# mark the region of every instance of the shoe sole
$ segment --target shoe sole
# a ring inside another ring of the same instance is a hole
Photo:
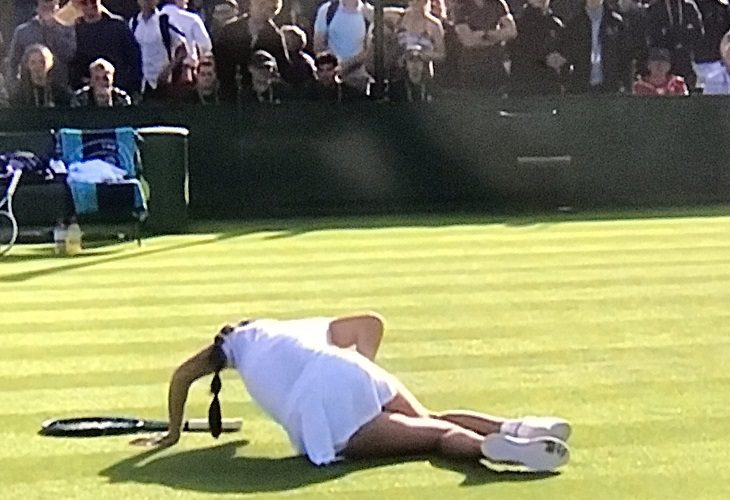
[[[551,436],[544,436],[533,438],[517,438],[497,433],[486,436],[482,442],[481,449],[484,456],[489,460],[496,463],[515,463],[537,472],[552,471],[568,462],[570,458],[570,452],[566,442]]]

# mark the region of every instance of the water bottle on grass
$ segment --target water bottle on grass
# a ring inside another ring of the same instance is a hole
[[[66,254],[69,256],[73,256],[79,254],[82,250],[82,232],[79,225],[75,219],[72,219],[70,224],[68,225],[66,239]]]
[[[66,251],[67,228],[63,220],[59,219],[53,231],[54,247],[54,254],[60,256],[65,255]]]

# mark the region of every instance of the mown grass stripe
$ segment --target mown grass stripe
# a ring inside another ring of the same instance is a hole
[[[574,372],[565,372],[564,364],[546,365],[516,369],[512,367],[479,367],[464,369],[456,369],[400,371],[397,365],[392,368],[406,385],[418,388],[418,392],[425,395],[458,387],[462,390],[477,392],[480,387],[485,392],[506,391],[529,387],[536,391],[548,388],[562,387],[566,390],[586,390],[607,384],[619,384],[633,382],[637,384],[654,384],[664,380],[685,386],[709,384],[712,380],[730,384],[730,375],[720,368],[703,373],[698,370],[703,367],[695,363],[680,364],[678,359],[673,359],[671,363],[657,361],[650,364],[634,365],[628,370],[614,363],[577,364]],[[111,410],[139,404],[152,405],[164,403],[166,394],[166,379],[161,379],[159,383],[144,385],[122,385],[123,379],[116,387],[76,387],[14,391],[3,391],[0,395],[0,413],[32,413],[62,411],[89,411],[103,409]],[[250,401],[242,390],[233,390],[231,397],[233,402]],[[194,387],[204,400],[208,399],[205,385],[203,381]],[[673,369],[670,374],[660,374],[669,364]]]
[[[710,318],[720,323],[730,317],[730,313],[719,303],[717,307],[712,305],[685,304],[686,311],[670,305],[643,310],[639,304],[623,311],[619,317],[614,309],[603,308],[590,309],[590,315],[567,311],[545,311],[513,312],[495,308],[485,309],[482,304],[452,305],[448,311],[436,304],[405,304],[381,303],[374,300],[369,303],[342,300],[339,304],[328,303],[272,307],[259,309],[243,306],[234,309],[222,305],[218,311],[205,314],[192,314],[188,312],[168,315],[162,314],[154,317],[155,325],[170,327],[177,326],[182,330],[190,329],[182,336],[190,336],[191,332],[203,339],[209,338],[211,331],[210,325],[220,325],[227,321],[237,321],[241,316],[252,317],[291,317],[318,315],[325,311],[344,311],[373,309],[381,311],[389,317],[424,317],[430,328],[452,327],[456,318],[480,318],[478,323],[484,330],[512,326],[516,328],[556,328],[560,330],[567,328],[577,332],[595,325],[617,324],[619,329],[623,325],[632,325],[636,323],[686,321],[693,319],[700,321]],[[141,315],[122,319],[111,318],[106,314],[93,322],[70,318],[59,328],[60,332],[92,332],[103,329],[113,335],[149,326],[150,319]],[[20,321],[14,325],[0,325],[0,331],[15,335],[25,332],[29,335],[52,335],[54,330],[49,328],[49,324],[55,326],[58,322],[51,319],[34,317],[26,322]],[[431,314],[436,306],[441,312],[436,315]],[[473,324],[468,319],[466,325]],[[237,316],[235,310],[241,311]]]
[[[472,293],[483,291],[489,285],[489,295],[522,294],[528,301],[532,295],[547,291],[555,295],[600,292],[608,294],[631,291],[636,293],[649,288],[653,294],[659,291],[675,289],[681,291],[692,285],[699,285],[703,290],[710,284],[717,287],[730,288],[730,272],[725,273],[717,269],[713,272],[657,277],[624,275],[620,278],[594,278],[553,280],[554,276],[548,275],[537,281],[534,277],[523,278],[494,280],[488,275],[477,283],[468,275],[454,276],[429,273],[428,277],[411,276],[406,283],[414,284],[393,283],[392,277],[371,277],[353,282],[352,278],[330,279],[324,284],[321,279],[300,280],[296,291],[291,291],[291,282],[250,282],[224,286],[213,284],[205,286],[160,288],[151,294],[147,286],[129,287],[122,293],[108,288],[97,290],[88,290],[71,299],[66,294],[52,295],[41,303],[29,293],[25,301],[19,295],[7,302],[14,313],[29,311],[52,311],[79,308],[128,306],[153,302],[158,306],[172,305],[182,302],[196,302],[202,294],[214,301],[227,301],[238,300],[255,301],[263,296],[276,300],[291,298],[298,293],[315,293],[325,298],[333,294],[335,289],[340,293],[354,293],[366,286],[373,295],[420,293],[430,295],[429,290],[438,289],[440,293]]]
[[[584,365],[593,364],[624,364],[629,367],[632,362],[643,362],[654,355],[666,360],[685,355],[687,348],[691,348],[692,356],[681,360],[687,362],[695,358],[705,360],[730,353],[730,338],[703,344],[697,341],[671,342],[666,345],[656,341],[649,345],[639,345],[633,344],[600,348],[583,346],[574,346],[554,348],[544,344],[532,345],[527,341],[518,349],[511,343],[507,343],[503,349],[487,340],[431,343],[414,352],[412,346],[407,343],[391,343],[378,359],[383,364],[407,366],[412,370],[422,366],[432,370],[454,369],[460,367],[466,369],[482,365],[493,366],[531,366],[537,368],[564,363],[572,359]],[[10,373],[17,368],[17,375],[23,377],[43,375],[56,376],[90,372],[95,374],[124,371],[133,372],[155,366],[173,368],[192,351],[186,342],[185,348],[157,350],[146,349],[142,352],[77,353],[73,356],[46,356],[0,361],[0,373]]]
[[[492,260],[430,260],[428,276],[457,276],[472,272],[485,272],[484,279],[490,282],[510,282],[534,279],[530,273],[555,280],[555,284],[588,281],[616,275],[616,270],[620,268],[622,277],[645,277],[705,275],[713,270],[724,273],[730,260],[724,252],[715,258],[706,254],[691,260],[657,260],[649,255],[640,260],[623,258],[619,263],[614,259],[602,262],[581,262],[579,258],[567,262],[558,255],[533,263],[517,261],[496,262]],[[300,265],[289,265],[283,262],[275,267],[263,266],[257,268],[247,267],[244,272],[248,280],[261,280],[267,283],[290,283],[293,271],[302,279],[315,278],[323,280],[345,278],[382,279],[382,273],[374,270],[372,266],[356,266],[346,263],[321,269],[315,267],[302,269]],[[114,291],[119,294],[132,293],[141,287],[146,288],[140,281],[138,273],[125,271],[117,273],[105,272],[85,275],[81,278],[65,275],[63,280],[53,280],[52,290],[59,292],[73,291],[81,295],[109,290],[110,283],[114,283]],[[216,268],[206,267],[205,275],[194,269],[188,272],[179,272],[172,274],[166,270],[157,271],[150,269],[145,270],[145,283],[169,289],[193,285],[208,284],[212,281],[230,282],[235,270],[226,265]],[[393,264],[383,264],[379,270],[386,269],[390,278],[417,276],[423,276],[423,262],[410,260]],[[20,299],[37,296],[36,279],[30,283],[14,282],[14,297]],[[37,279],[49,280],[51,276]],[[54,272],[54,268],[49,268],[49,272]]]
[[[243,249],[239,251],[228,251],[222,259],[214,259],[211,255],[199,256],[193,254],[176,259],[167,259],[155,265],[140,260],[144,255],[136,257],[132,254],[122,260],[109,259],[96,261],[82,258],[54,266],[46,265],[35,271],[49,270],[68,271],[75,270],[79,277],[103,268],[105,273],[138,273],[143,269],[150,269],[157,273],[166,272],[194,272],[209,268],[215,269],[230,266],[244,270],[250,267],[271,266],[273,262],[284,261],[291,266],[327,266],[340,264],[361,265],[385,265],[414,260],[429,261],[452,258],[476,260],[513,261],[521,258],[538,259],[557,257],[562,260],[579,258],[584,262],[599,262],[614,261],[616,256],[615,247],[607,246],[576,246],[534,247],[527,250],[511,247],[499,251],[479,250],[442,251],[435,247],[428,250],[414,249],[410,251],[394,250],[358,253],[350,252],[333,253],[329,250],[314,256],[285,255],[278,259],[268,252],[258,257],[251,255]],[[726,258],[730,244],[687,245],[663,246],[623,247],[620,254],[629,258],[640,256],[655,260],[657,254],[686,259],[688,255],[696,254],[700,257],[708,254]],[[13,274],[2,274],[0,280],[13,280]],[[134,264],[127,264],[129,259],[135,260]]]
[[[481,327],[463,328],[453,331],[429,328],[426,333],[421,329],[387,328],[385,339],[378,356],[379,360],[415,356],[503,355],[510,353],[531,355],[545,350],[550,351],[556,349],[552,330],[536,330],[528,332],[516,327],[494,327],[490,324]],[[50,340],[45,336],[11,335],[6,333],[3,339],[11,345],[0,352],[0,360],[38,360],[68,356],[86,356],[134,354],[139,352],[152,353],[186,352],[207,342],[204,336],[197,333],[182,337],[177,330],[148,330],[145,334],[132,336],[115,336],[81,335],[77,333],[55,334]],[[666,325],[642,325],[625,333],[614,325],[596,326],[585,332],[580,341],[558,350],[574,353],[578,351],[593,350],[601,352],[628,349],[704,346],[724,346],[728,341],[723,338],[723,332],[730,332],[730,323],[714,331],[703,330],[703,326],[712,325],[716,318],[704,318],[700,320],[689,319],[683,322],[673,321],[671,332],[667,332]],[[417,354],[413,350],[413,336],[418,335],[419,340],[428,340],[422,336],[427,333],[434,337],[421,344]],[[609,331],[613,333],[613,337],[606,341],[605,336]],[[519,343],[514,342],[514,335],[520,335]],[[684,338],[677,335],[684,331],[688,336]]]
[[[401,291],[397,289],[376,291],[361,295],[353,293],[347,295],[347,300],[367,303],[367,299],[377,298],[414,297],[400,301],[400,307],[423,307],[426,301],[464,308],[471,306],[498,307],[508,304],[519,304],[527,310],[552,310],[555,303],[559,303],[567,310],[588,305],[599,301],[604,308],[622,307],[629,309],[652,307],[656,308],[677,307],[673,301],[693,302],[696,307],[724,304],[729,287],[726,283],[718,282],[692,289],[678,285],[666,285],[643,287],[601,287],[589,293],[585,290],[573,290],[559,295],[530,290],[494,293],[481,292],[478,286],[472,292],[456,286],[452,292],[441,289],[436,293],[429,287],[404,287]],[[306,288],[277,296],[267,297],[253,292],[250,297],[242,294],[210,294],[206,303],[200,303],[197,297],[192,297],[189,303],[177,300],[131,305],[109,303],[107,308],[99,307],[91,314],[86,307],[68,307],[44,318],[43,323],[54,323],[82,319],[88,321],[130,318],[149,315],[153,317],[187,315],[192,308],[199,314],[229,314],[244,307],[254,309],[291,302],[307,292]],[[11,311],[5,312],[0,320],[0,327],[27,323],[27,310]],[[334,302],[342,297],[340,290],[322,288],[317,296],[319,302]],[[38,314],[44,311],[43,304],[38,304]],[[34,324],[41,318],[34,317]]]

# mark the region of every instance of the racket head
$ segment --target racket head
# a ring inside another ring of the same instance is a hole
[[[140,419],[124,417],[112,417],[100,416],[98,417],[88,417],[61,419],[53,419],[44,421],[41,425],[40,434],[45,436],[60,437],[84,437],[107,436],[133,434],[145,430],[145,422]]]
[[[14,244],[18,235],[18,227],[15,218],[8,212],[4,210],[0,210],[0,256],[8,252]]]

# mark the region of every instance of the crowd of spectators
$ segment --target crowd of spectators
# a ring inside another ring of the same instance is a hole
[[[0,106],[35,107],[156,105],[273,102],[296,99],[339,102],[371,98],[375,71],[374,6],[361,0],[252,0],[26,0],[34,4],[34,15],[17,26],[7,47],[2,47],[4,68],[0,75]],[[627,94],[663,96],[730,93],[730,7],[727,0],[605,0],[556,0],[555,11],[548,0],[527,0],[524,5],[506,0],[409,0],[406,5],[389,5],[383,9],[385,99],[396,101],[429,101],[443,89],[472,89],[496,95]]]

